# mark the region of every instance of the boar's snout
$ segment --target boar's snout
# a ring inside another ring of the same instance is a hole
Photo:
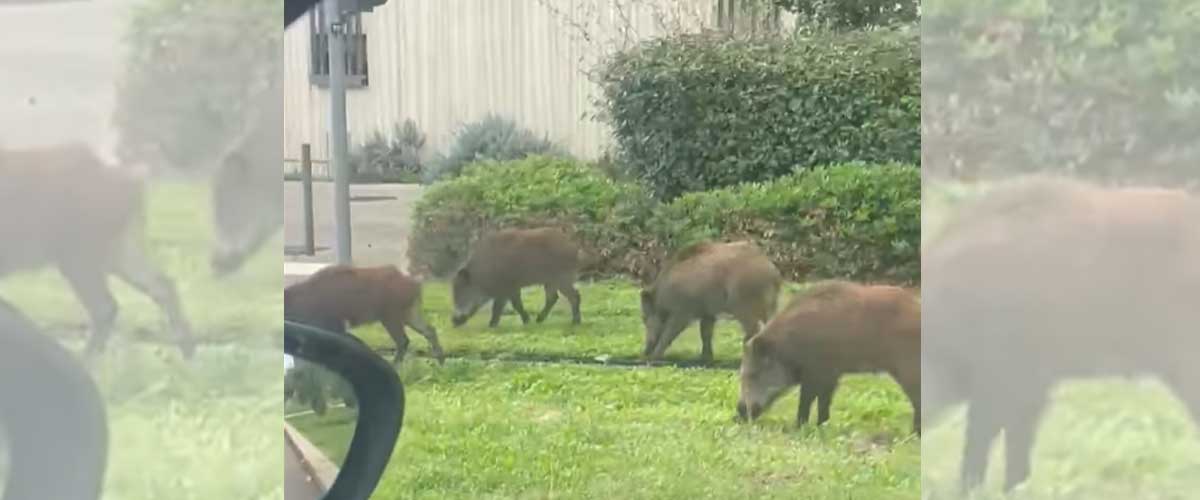
[[[761,415],[762,408],[760,404],[752,403],[748,404],[744,401],[739,401],[737,405],[737,415],[734,421],[743,422],[753,421]]]
[[[219,250],[213,252],[210,257],[210,265],[214,276],[219,278],[227,276],[239,269],[244,259],[243,256],[236,252]]]

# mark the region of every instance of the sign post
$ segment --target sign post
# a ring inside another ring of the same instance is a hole
[[[343,12],[339,0],[325,0],[325,17],[327,21],[329,70],[330,120],[330,167],[334,175],[334,210],[336,238],[336,263],[340,265],[350,265],[352,261],[351,248],[350,203],[349,184],[348,143],[346,119],[346,89],[345,85],[346,63]]]

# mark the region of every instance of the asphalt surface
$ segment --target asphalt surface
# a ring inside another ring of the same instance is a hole
[[[286,500],[320,500],[323,494],[321,490],[308,476],[296,455],[285,441],[284,494]]]
[[[351,185],[351,250],[353,262],[357,265],[380,265],[393,264],[407,270],[406,243],[411,230],[413,205],[423,191],[422,186],[405,184],[371,184],[367,185]],[[315,242],[318,250],[315,256],[287,254],[284,261],[301,262],[331,262],[335,261],[334,196],[333,184],[329,182],[313,182],[313,201]],[[303,190],[300,181],[285,181],[285,217],[284,230],[285,244],[289,250],[301,247],[305,242]]]
[[[3,42],[0,47],[0,139],[5,147],[31,147],[71,141],[85,141],[105,152],[115,137],[111,125],[116,77],[121,70],[120,38],[125,27],[127,9],[134,3],[129,0],[91,0],[80,2],[16,5],[0,3],[0,19],[4,20]]]

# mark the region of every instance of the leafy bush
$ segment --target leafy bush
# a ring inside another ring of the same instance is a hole
[[[857,161],[882,164],[891,161],[918,164],[920,156],[921,69],[918,34],[905,31],[880,30],[837,34],[824,32],[791,39],[741,40],[709,35],[685,35],[649,41],[613,57],[597,72],[603,91],[601,106],[614,132],[621,156],[630,173],[650,186],[657,198],[670,199],[683,193],[733,185],[745,181],[763,181],[792,173],[794,168]]]
[[[656,233],[663,235],[666,247],[678,248],[701,239],[752,239],[762,245],[786,277],[798,281],[825,278],[842,278],[910,283],[920,282],[921,176],[918,168],[901,164],[868,165],[852,163],[802,171],[764,183],[754,183],[703,193],[688,193],[662,208],[655,217]]]
[[[923,69],[925,114],[923,121],[927,172],[963,178],[985,178],[1034,171],[1053,171],[1096,178],[1161,183],[1185,183],[1195,180],[1200,151],[1196,139],[1200,134],[1200,60],[1193,49],[1200,45],[1200,4],[1192,0],[1158,0],[1109,4],[1087,0],[1062,0],[1053,2],[936,0],[923,3],[922,43],[928,62]]]
[[[416,205],[414,230],[409,243],[410,272],[446,277],[462,263],[471,244],[486,231],[510,227],[557,226],[573,234],[587,254],[584,272],[591,276],[627,275],[642,280],[651,278],[670,251],[701,239],[725,240],[751,238],[763,245],[783,272],[793,281],[825,277],[914,282],[919,280],[919,260],[921,197],[920,171],[917,167],[894,164],[868,166],[860,163],[806,170],[772,181],[684,195],[668,205],[655,203],[644,188],[632,183],[615,181],[593,166],[570,160],[536,157],[514,162],[487,164],[469,168],[462,177],[432,186]]]
[[[803,22],[815,24],[836,29],[852,29],[883,26],[914,22],[919,19],[919,0],[772,0],[774,4],[798,15]]]
[[[651,215],[654,204],[646,191],[636,184],[614,181],[599,170],[585,163],[569,159],[534,155],[526,159],[507,162],[486,161],[470,166],[457,178],[436,184],[424,193],[414,209],[415,224],[409,243],[410,272],[422,275],[447,276],[463,263],[470,245],[486,231],[510,227],[555,226],[571,233],[586,251],[584,274],[605,271],[627,271],[639,268],[636,260],[644,235],[640,225]]]
[[[308,406],[318,415],[323,415],[327,409],[330,396],[335,397],[342,400],[347,407],[354,408],[358,405],[351,385],[343,378],[320,365],[303,360],[295,359],[295,366],[285,374],[284,383],[285,400],[293,400]]]
[[[446,155],[438,160],[425,176],[427,182],[449,179],[460,175],[464,167],[470,164],[485,160],[501,161],[516,160],[535,155],[558,156],[568,156],[562,148],[545,137],[539,137],[532,131],[518,126],[515,122],[497,115],[491,114],[476,122],[469,123],[457,131],[454,141]]]
[[[116,87],[113,122],[120,135],[117,153],[123,161],[162,165],[181,171],[193,172],[210,167],[214,152],[225,150],[241,132],[247,118],[247,109],[256,108],[260,96],[283,78],[281,64],[267,64],[279,60],[283,33],[278,27],[282,6],[280,2],[267,0],[218,0],[199,2],[191,0],[149,0],[133,3],[124,35],[122,68]]]
[[[426,142],[426,137],[411,119],[405,121],[402,126],[394,126],[391,136],[376,131],[351,155],[350,162],[354,181],[363,182],[414,182],[419,180],[424,169],[422,153]]]

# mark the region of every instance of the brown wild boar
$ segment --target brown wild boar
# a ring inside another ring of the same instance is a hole
[[[395,266],[361,267],[335,265],[322,268],[305,280],[284,288],[285,319],[314,326],[332,332],[349,334],[347,328],[378,322],[382,324],[397,347],[392,364],[400,364],[407,351],[409,340],[404,327],[412,327],[429,342],[432,355],[441,363],[445,357],[435,329],[425,321],[421,312],[421,284],[398,270]]]
[[[452,318],[453,326],[461,326],[487,302],[492,300],[492,313],[489,326],[496,327],[507,301],[511,303],[525,325],[530,319],[522,303],[520,292],[522,288],[533,285],[543,285],[545,292],[545,306],[535,319],[540,323],[544,321],[557,301],[560,293],[569,301],[572,311],[572,325],[581,323],[580,294],[574,286],[579,266],[579,249],[563,232],[553,228],[509,229],[497,231],[482,238],[474,247],[466,263],[452,278],[452,292],[455,309]]]
[[[1035,432],[1055,384],[1074,377],[1158,375],[1180,398],[1195,418],[1200,417],[1200,369],[1195,357],[1200,350],[1200,307],[1200,200],[1182,191],[1146,188],[1103,188],[1064,179],[1037,176],[1002,183],[960,211],[955,220],[924,250],[924,301],[926,328],[922,362],[926,378],[927,421],[954,402],[967,402],[967,419],[959,487],[965,493],[983,484],[991,443],[1003,430],[1006,460],[1004,490],[1010,491],[1029,477]]]
[[[658,275],[654,283],[641,292],[641,308],[645,331],[644,356],[652,360],[660,360],[671,343],[695,320],[699,319],[702,344],[701,361],[708,362],[713,359],[712,338],[717,316],[724,313],[732,314],[741,326],[745,340],[754,335],[776,310],[778,297],[783,281],[780,272],[758,246],[748,241],[722,243],[704,242],[692,245],[678,252]]]
[[[85,350],[88,357],[103,351],[118,313],[118,306],[107,283],[107,275],[115,275],[152,299],[164,313],[185,358],[191,358],[195,348],[190,326],[182,310],[174,283],[153,265],[145,251],[143,185],[140,179],[105,165],[87,145],[68,144],[53,147],[19,150],[0,150],[0,265],[0,277],[16,272],[53,266],[57,268],[83,305],[90,319],[90,334]]]
[[[780,395],[797,384],[801,385],[797,424],[802,425],[808,421],[813,402],[819,399],[817,425],[824,424],[830,417],[831,402],[841,376],[845,374],[885,372],[898,382],[913,406],[913,431],[920,434],[921,365],[921,305],[915,294],[900,287],[877,285],[863,285],[841,281],[818,282],[799,294],[756,335],[745,344],[740,373],[741,389],[737,408],[738,418],[753,420],[764,414]]]
[[[282,143],[282,78],[277,78],[252,103],[247,129],[233,140],[228,150],[219,157],[218,168],[212,179],[212,205],[216,244],[211,253],[210,264],[215,276],[225,276],[241,268],[247,259],[262,248],[282,227],[284,209],[280,158],[278,145]]]

